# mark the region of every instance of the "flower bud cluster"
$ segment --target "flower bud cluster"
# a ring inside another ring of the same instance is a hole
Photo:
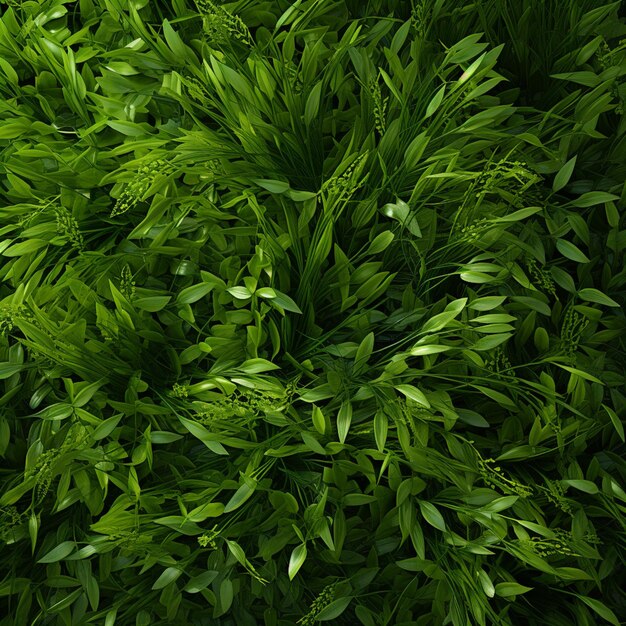
[[[526,265],[535,284],[542,290],[554,296],[556,296],[555,284],[550,274],[546,271],[539,267],[537,261],[533,258],[528,258],[526,261]]]
[[[571,514],[572,510],[570,504],[565,495],[563,487],[559,481],[552,481],[548,479],[545,487],[540,487],[541,491],[545,494],[548,500],[563,511],[564,513]]]
[[[572,539],[570,534],[564,531],[558,529],[553,532],[557,535],[553,538],[534,538],[521,542],[529,549],[540,557],[559,556],[580,556],[574,549],[572,545]]]
[[[125,213],[136,206],[142,199],[151,186],[158,174],[167,172],[167,163],[161,159],[157,159],[140,168],[135,177],[128,182],[116,202],[110,216],[115,217]]]
[[[209,547],[214,550],[218,549],[215,540],[219,534],[218,526],[216,525],[208,532],[203,534],[198,537],[198,544],[202,547]]]
[[[346,169],[341,175],[332,177],[323,183],[323,191],[333,194],[345,195],[349,197],[360,187],[366,182],[368,175],[361,177],[362,172],[369,154],[368,152],[364,152],[357,157]]]
[[[560,336],[562,349],[565,355],[574,360],[583,333],[589,324],[589,320],[577,312],[571,307],[569,307],[563,319]]]
[[[120,274],[120,278],[119,287],[120,291],[124,296],[127,300],[131,301],[135,295],[136,288],[136,284],[133,278],[132,272],[129,266],[125,265],[122,269]]]
[[[78,222],[65,207],[58,205],[53,208],[56,219],[56,226],[57,234],[67,238],[73,247],[80,251],[84,250],[84,244],[83,237],[79,228]]]
[[[494,459],[485,459],[479,458],[479,472],[484,482],[487,486],[511,495],[517,495],[523,498],[530,496],[533,493],[532,488],[518,481],[514,478],[509,478],[504,474],[499,466],[493,466],[495,463]]]
[[[239,41],[248,45],[253,45],[253,41],[250,33],[247,27],[243,21],[239,16],[234,15],[222,7],[209,0],[195,0],[196,5],[203,18],[203,28],[209,42],[215,45],[221,45],[226,44],[234,39]]]
[[[416,3],[413,7],[411,13],[411,25],[420,38],[424,38],[426,35],[428,25],[430,21],[430,5],[428,6],[426,0],[416,0]]]
[[[486,217],[472,222],[465,226],[457,230],[457,235],[459,239],[469,243],[475,243],[484,233],[487,230],[489,221]]]
[[[313,626],[317,621],[317,617],[323,609],[327,606],[334,600],[335,590],[337,583],[333,583],[326,586],[315,599],[311,605],[309,612],[299,620],[296,622],[304,626]]]
[[[378,79],[372,79],[369,84],[369,91],[373,104],[375,125],[377,132],[381,135],[385,132],[386,126],[386,109],[389,98],[387,97],[383,98],[380,85]]]
[[[13,330],[16,320],[20,317],[24,317],[25,309],[23,305],[16,306],[12,305],[4,305],[0,307],[0,337],[6,336]]]
[[[20,513],[18,509],[14,506],[8,506],[4,507],[0,507],[0,541],[4,542],[11,541],[15,528],[19,526],[25,522],[27,516],[23,513]]]
[[[495,374],[496,378],[504,380],[505,379],[509,380],[515,377],[515,371],[503,348],[499,346],[493,350],[491,359],[486,361],[485,364],[486,368]]]

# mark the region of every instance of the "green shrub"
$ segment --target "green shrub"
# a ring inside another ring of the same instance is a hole
[[[624,204],[626,200],[626,20],[620,2],[600,6],[588,0],[495,0],[466,4],[450,0],[311,0],[220,3],[209,0],[56,0],[17,2],[3,2],[0,20],[0,490],[0,625],[311,625],[321,621],[353,626],[590,625],[625,620],[624,563],[626,556],[625,335]]]

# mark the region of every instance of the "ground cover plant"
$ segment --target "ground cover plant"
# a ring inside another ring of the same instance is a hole
[[[229,4],[208,0],[12,0],[0,8],[0,625],[215,625],[514,626],[618,625],[626,618],[625,305],[626,99],[626,18],[621,3],[592,0],[412,0],[241,0]]]

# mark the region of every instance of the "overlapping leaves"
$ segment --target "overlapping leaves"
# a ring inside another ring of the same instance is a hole
[[[626,610],[620,579],[624,566],[624,229],[624,18],[618,5],[489,2],[465,7],[443,0],[408,3],[305,0],[295,3],[137,2],[4,2],[0,19],[0,194],[0,368],[1,540],[0,624],[107,624],[401,624],[618,624]]]

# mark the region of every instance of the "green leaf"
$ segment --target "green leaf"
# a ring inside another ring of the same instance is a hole
[[[431,100],[428,105],[424,117],[424,119],[431,117],[438,109],[442,102],[445,94],[446,88],[445,83],[436,93]]]
[[[365,253],[368,255],[373,255],[378,254],[386,250],[393,241],[395,237],[394,233],[390,231],[384,231],[376,236],[369,246]]]
[[[174,567],[169,567],[165,569],[152,586],[151,589],[154,590],[162,589],[168,585],[172,583],[180,577],[182,573],[183,573],[181,569]]]
[[[197,593],[207,588],[218,576],[219,572],[215,570],[209,570],[190,579],[184,588],[185,592],[193,594]]]
[[[241,507],[254,493],[256,489],[256,485],[251,485],[246,482],[244,482],[235,492],[226,505],[223,512],[225,513],[229,513]]]
[[[288,183],[276,180],[266,179],[255,179],[254,182],[263,188],[272,193],[276,194],[280,194],[284,193],[289,190],[290,187]]]
[[[316,198],[318,194],[314,192],[308,191],[301,191],[291,189],[287,191],[287,195],[293,200],[297,202],[304,202]]]
[[[4,58],[0,57],[0,68],[2,72],[7,78],[13,85],[17,86],[19,82],[19,78],[17,74],[11,64],[7,61]]]
[[[506,300],[506,296],[488,296],[479,298],[470,301],[468,308],[473,310],[484,311],[491,310],[501,305]]]
[[[54,563],[63,560],[68,556],[76,549],[77,545],[74,541],[64,541],[36,562],[45,564],[50,563]]]
[[[426,408],[430,408],[430,404],[424,393],[412,385],[404,384],[395,385],[395,389],[400,392],[408,398],[413,401],[422,406]]]
[[[586,380],[602,385],[604,384],[601,380],[594,376],[582,370],[575,368],[556,362],[553,363],[557,366],[567,371],[576,376],[578,376]]]
[[[340,616],[348,607],[353,597],[347,596],[349,597],[344,597],[334,600],[325,607],[317,614],[316,619],[318,621],[328,621],[333,620]]]
[[[178,305],[191,304],[197,302],[210,293],[215,286],[215,284],[201,283],[199,284],[193,285],[182,290],[178,295],[176,300]]]
[[[165,431],[153,431],[150,435],[150,440],[152,444],[167,444],[172,442],[177,441],[183,438],[183,436],[178,434]]]
[[[339,440],[341,443],[345,443],[352,419],[352,404],[348,401],[344,401],[341,405],[337,417],[337,428]]]
[[[70,607],[83,593],[82,589],[77,589],[51,605],[46,608],[49,613],[58,613]]]
[[[35,252],[48,244],[48,241],[40,239],[31,239],[12,245],[11,245],[2,252],[3,256],[10,257],[18,257]]]
[[[511,507],[519,500],[519,496],[504,496],[491,501],[483,507],[483,510],[492,513],[496,513]]]
[[[620,438],[624,442],[626,442],[624,428],[622,421],[614,410],[610,407],[602,403],[602,406],[608,414],[613,425]]]
[[[74,407],[68,403],[56,403],[49,406],[37,413],[37,416],[45,420],[57,421],[65,419],[74,413]]]
[[[361,342],[355,354],[353,372],[358,373],[364,370],[373,350],[375,338],[373,332],[369,332]]]
[[[290,558],[288,567],[288,571],[289,579],[293,580],[304,563],[306,559],[307,555],[307,547],[304,543],[297,546],[292,552]]]
[[[503,582],[495,585],[495,591],[496,595],[500,596],[505,598],[523,594],[533,589],[533,587],[528,587],[517,583],[511,582]]]
[[[154,520],[154,524],[165,526],[183,535],[192,536],[199,535],[204,531],[201,527],[194,523],[187,520],[182,516],[178,515],[172,515]],[[95,531],[94,525],[91,526]]]
[[[469,409],[457,408],[456,410],[458,414],[460,421],[475,427],[484,428],[488,428],[490,425],[488,421],[482,416],[478,413]]]
[[[512,333],[497,333],[490,336],[480,338],[471,345],[471,349],[478,352],[491,350],[496,347],[502,344],[512,337]]]
[[[571,202],[572,207],[585,208],[606,202],[619,200],[619,196],[610,193],[597,191],[583,193],[579,198]]]
[[[244,300],[252,297],[252,293],[245,287],[241,286],[232,287],[227,289],[227,292],[231,294],[236,299]]]
[[[410,32],[412,25],[412,20],[408,20],[401,25],[394,35],[390,47],[390,49],[392,52],[397,54],[402,48]]]
[[[381,211],[384,215],[397,221],[412,234],[417,238],[421,238],[422,236],[421,230],[416,218],[412,213],[408,204],[399,199],[394,204],[390,203],[384,205]]]
[[[478,578],[481,585],[486,596],[490,598],[494,597],[495,593],[495,589],[493,584],[487,573],[483,570],[481,568],[478,572]]]
[[[187,57],[187,52],[182,40],[173,28],[167,19],[164,19],[162,25],[165,38],[169,47],[178,58],[182,60]]]
[[[163,309],[168,304],[171,299],[171,296],[151,296],[149,297],[138,298],[133,300],[133,305],[137,308],[149,312],[157,312]]]
[[[105,420],[96,427],[92,435],[93,439],[96,441],[103,439],[110,435],[117,426],[122,418],[124,414],[119,414],[111,417]]]
[[[467,298],[462,298],[451,302],[447,305],[444,311],[431,317],[426,321],[421,330],[421,334],[433,333],[444,328],[462,312],[467,302]]]
[[[423,345],[417,345],[410,349],[409,353],[413,356],[423,356],[440,353],[447,351],[452,350],[451,346],[432,344],[430,345],[427,344]]]
[[[374,420],[374,429],[376,445],[379,452],[383,452],[386,443],[388,430],[388,420],[387,416],[383,410],[378,410],[375,415]]]
[[[312,418],[313,424],[317,432],[323,435],[325,433],[326,425],[325,419],[321,409],[317,406],[313,404],[312,414]]]
[[[277,290],[275,290],[276,295],[270,300],[271,304],[287,311],[302,314],[301,310],[298,306],[295,301],[285,294]]]
[[[87,385],[82,387],[82,388],[76,395],[74,399],[73,406],[79,408],[84,406],[89,402],[104,383],[104,381],[98,381]]]
[[[569,259],[574,261],[578,263],[589,263],[590,259],[574,244],[566,240],[562,239],[557,239],[556,246],[560,253]]]
[[[594,577],[589,574],[589,573],[578,568],[570,567],[556,567],[555,570],[556,575],[561,579],[570,581],[573,580],[594,580]]]
[[[497,457],[495,461],[506,460],[510,460],[529,459],[537,455],[541,451],[545,449],[527,445],[522,445],[518,446],[514,446],[508,449]]]
[[[407,170],[411,170],[415,168],[419,162],[425,150],[429,143],[430,139],[426,131],[414,137],[405,152],[404,157]]]
[[[111,128],[123,135],[134,137],[145,135],[149,128],[129,121],[119,120],[107,120],[106,124]]]
[[[516,317],[503,313],[497,313],[493,314],[481,315],[469,320],[473,323],[486,324],[505,324],[510,322],[517,321]]]
[[[548,304],[538,298],[530,296],[511,296],[511,300],[514,302],[518,302],[533,310],[537,311],[541,314],[549,317],[551,314],[551,310]]]
[[[550,74],[551,78],[555,78],[561,80],[565,80],[590,87],[596,87],[601,81],[600,77],[596,73],[588,71],[580,71],[578,72],[571,72],[555,74]]]
[[[209,518],[218,517],[225,511],[225,505],[219,502],[209,502],[199,506],[188,513],[187,517],[191,522],[199,523],[204,521]]]
[[[223,612],[227,612],[231,608],[233,601],[234,597],[234,593],[233,582],[229,578],[225,578],[227,579],[222,580],[219,589],[219,595],[221,607]]]
[[[33,554],[35,550],[36,546],[39,527],[40,521],[37,515],[32,511],[29,517],[28,526],[29,534],[31,541],[31,550]]]
[[[537,213],[541,211],[543,207],[528,207],[526,208],[520,209],[512,213],[497,218],[496,222],[503,223],[510,223],[520,221]]]
[[[574,281],[571,276],[559,267],[554,266],[549,270],[556,283],[568,292],[573,293],[576,291],[576,287]]]
[[[565,486],[570,486],[574,488],[589,494],[595,494],[599,492],[597,485],[591,481],[587,480],[569,479],[561,480],[561,484]]]
[[[280,369],[279,366],[265,359],[259,358],[256,358],[247,360],[236,369],[247,374],[255,374],[270,371],[275,371]]]
[[[441,531],[445,531],[446,527],[445,520],[437,508],[431,503],[420,499],[419,504],[422,515],[429,524]]]
[[[323,85],[322,81],[318,81],[311,90],[307,99],[305,107],[304,120],[306,126],[310,126],[312,122],[317,116],[319,112],[321,94]]]
[[[270,288],[260,288],[255,291],[255,295],[259,297],[261,297],[269,299],[276,298],[277,295],[274,289]]]
[[[561,168],[555,177],[553,184],[553,191],[556,192],[560,190],[567,185],[570,179],[575,167],[577,159],[577,155],[568,160]]]
[[[591,302],[593,302],[607,306],[614,307],[618,307],[620,306],[617,302],[600,291],[594,288],[584,288],[578,291],[578,296],[582,299]]]
[[[25,366],[22,364],[0,363],[0,380],[6,379],[11,377],[15,374],[23,370]]]
[[[216,436],[211,433],[201,425],[178,415],[178,418],[181,423],[191,434],[197,438],[210,450],[216,454],[221,455],[228,455],[228,453],[219,441],[216,440]]]
[[[620,626],[620,622],[614,612],[602,602],[596,599],[578,594],[574,594],[596,613],[605,620],[615,626]]]

